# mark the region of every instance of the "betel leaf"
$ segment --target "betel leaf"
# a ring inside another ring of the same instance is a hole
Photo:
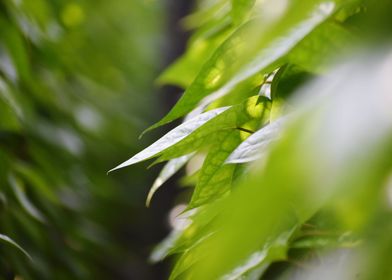
[[[170,178],[180,169],[186,164],[193,155],[194,154],[188,154],[171,160],[165,164],[158,176],[154,182],[147,196],[146,203],[147,208],[150,205],[152,197],[159,188]]]
[[[227,159],[226,163],[244,163],[256,160],[264,156],[267,152],[269,148],[271,143],[279,139],[280,134],[283,126],[288,119],[286,115],[286,117],[282,117],[271,123],[267,125],[250,136],[237,147]]]
[[[154,156],[184,139],[198,128],[210,120],[214,118],[220,114],[228,109],[230,107],[225,107],[209,111],[199,115],[189,120],[178,126],[166,134],[148,147],[131,158],[123,163],[112,169],[109,172],[137,163],[150,158]]]
[[[16,248],[21,252],[31,261],[32,261],[32,259],[30,255],[19,245],[13,240],[9,237],[3,234],[0,234],[0,240],[6,243],[11,245]]]
[[[331,16],[336,9],[335,3],[331,1],[326,2],[313,0],[291,1],[277,18],[263,17],[253,20],[242,26],[225,41],[215,52],[202,68],[195,80],[187,89],[176,105],[172,109],[162,120],[150,127],[147,131],[170,122],[188,113],[204,98],[212,93],[222,96],[228,92],[239,83],[260,72],[268,73],[278,66],[281,60],[302,40],[313,30]],[[265,5],[271,4],[272,1],[265,1]]]

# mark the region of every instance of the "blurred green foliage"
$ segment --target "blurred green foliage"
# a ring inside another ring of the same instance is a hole
[[[168,161],[155,181],[147,198],[147,204],[168,179],[185,165],[184,194],[190,199],[171,212],[172,233],[153,250],[150,258],[154,263],[174,254],[177,259],[169,279],[391,279],[392,194],[392,92],[391,1],[385,0],[199,0],[193,13],[182,21],[183,27],[193,32],[185,53],[156,80],[160,84],[173,84],[184,88],[184,94],[168,114],[148,131],[183,117],[183,123],[113,170],[156,157],[154,164]],[[155,74],[161,62],[158,53],[164,39],[162,5],[160,1],[91,1],[7,0],[0,3],[0,270],[2,279],[154,279],[165,277],[149,271],[145,263],[151,240],[158,238],[152,212],[141,211],[149,180],[141,166],[108,176],[105,172],[126,154],[137,152],[144,143],[135,141],[139,132],[156,118],[155,112],[161,109],[152,93]]]
[[[104,279],[155,278],[146,265],[145,259],[156,228],[151,223],[149,214],[138,212],[143,203],[148,177],[139,169],[113,176],[106,176],[107,170],[127,153],[140,149],[142,142],[137,142],[135,136],[155,118],[158,100],[153,96],[153,80],[161,64],[159,51],[163,41],[163,4],[159,1],[117,1],[87,0],[75,1],[55,0],[6,0],[0,2],[0,234],[0,279],[13,279],[18,276],[24,279]],[[31,260],[13,246],[12,239],[31,256]]]
[[[121,168],[157,156],[155,163],[169,160],[154,184],[151,193],[184,165],[187,174],[182,181],[194,186],[183,192],[192,194],[189,202],[178,211],[174,231],[152,252],[151,259],[158,262],[170,254],[178,257],[169,279],[392,279],[391,261],[392,173],[392,91],[391,0],[358,0],[200,0],[194,13],[184,19],[183,25],[194,31],[185,54],[164,72],[158,80],[162,84],[169,83],[184,87],[184,94],[168,114],[148,131],[184,116],[184,122],[117,168]]]

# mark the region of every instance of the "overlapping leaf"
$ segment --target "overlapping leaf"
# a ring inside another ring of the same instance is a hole
[[[235,170],[234,166],[224,165],[225,161],[232,151],[240,144],[242,140],[251,134],[241,130],[245,126],[249,130],[257,129],[263,121],[263,118],[268,118],[269,101],[263,98],[260,103],[257,95],[240,104],[232,107],[223,112],[218,116],[201,126],[187,137],[161,152],[159,158],[155,163],[177,158],[202,149],[207,149],[207,156],[198,175],[198,183],[191,201],[190,208],[199,206],[209,200],[213,200],[228,190],[230,185],[232,176]]]
[[[278,140],[282,127],[287,120],[287,117],[283,117],[267,125],[261,129],[257,131],[239,145],[233,152],[229,157],[226,162],[229,163],[244,163],[256,160],[263,156],[267,152],[269,147],[271,143]]]
[[[392,105],[389,92],[391,82],[378,83],[391,73],[392,61],[390,56],[373,57],[366,60],[358,59],[350,65],[336,70],[332,75],[319,81],[307,89],[307,96],[311,99],[299,106],[305,111],[294,120],[273,150],[271,155],[264,166],[256,166],[252,174],[240,183],[232,194],[218,203],[209,205],[205,210],[194,218],[195,225],[202,224],[207,220],[212,221],[203,235],[208,237],[204,241],[193,243],[190,248],[180,259],[174,271],[173,279],[179,276],[184,279],[218,279],[239,267],[265,244],[278,239],[279,234],[289,231],[312,217],[322,206],[337,211],[339,225],[347,230],[360,231],[372,215],[377,213],[379,199],[384,190],[383,185],[392,167],[391,158],[386,159],[384,154],[391,151],[392,124],[391,111]],[[371,73],[359,70],[364,62]],[[378,85],[371,97],[368,92],[374,85]],[[341,80],[342,75],[346,77],[350,72],[350,79]],[[354,98],[359,102],[351,102]],[[352,220],[353,214],[357,219]]]
[[[259,98],[258,96],[254,96],[239,104],[231,107],[220,115],[208,122],[195,131],[191,136],[186,138],[162,152],[162,153],[156,162],[161,162],[182,156],[209,146],[213,144],[212,140],[215,133],[229,131],[238,130],[242,125],[246,124],[252,120],[260,120],[261,116],[267,115],[270,108],[270,101],[264,98]],[[243,132],[243,136],[249,136],[249,132]]]
[[[336,4],[331,1],[327,2],[311,0],[301,1],[301,9],[296,9],[297,1],[291,1],[289,7],[281,7],[281,12],[272,17],[261,16],[262,20],[255,20],[241,27],[218,48],[207,63],[203,66],[199,74],[167,116],[148,129],[154,128],[172,121],[191,111],[201,100],[212,93],[223,96],[239,83],[259,72],[267,73],[277,66],[280,60],[286,56],[294,47],[318,26],[331,16],[336,9]]]
[[[177,127],[172,130],[151,145],[128,160],[116,167],[110,170],[109,172],[131,165],[136,163],[150,158],[154,156],[184,139],[198,128],[210,120],[214,118],[220,114],[228,109],[227,107],[212,110],[197,116],[189,120]]]

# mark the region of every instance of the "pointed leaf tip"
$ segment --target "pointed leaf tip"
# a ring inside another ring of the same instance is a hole
[[[231,107],[229,106],[208,111],[197,116],[187,121],[170,131],[158,140],[149,146],[126,161],[114,168],[108,171],[110,172],[148,159],[149,159],[157,155],[161,152],[174,145],[192,133],[207,122],[225,111]]]

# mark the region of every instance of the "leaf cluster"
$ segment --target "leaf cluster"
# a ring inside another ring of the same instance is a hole
[[[186,221],[185,225],[177,229],[152,253],[152,259],[156,261],[175,253],[178,258],[169,279],[355,279],[351,275],[360,275],[361,279],[390,279],[392,272],[384,261],[392,256],[385,250],[391,246],[390,216],[390,184],[392,139],[391,58],[390,33],[384,28],[389,21],[382,9],[391,11],[388,1],[311,0],[285,1],[220,0],[214,1],[200,1],[196,12],[184,19],[184,25],[194,31],[185,54],[160,76],[159,82],[184,86],[184,94],[167,115],[148,130],[161,126],[181,117],[186,117],[183,123],[118,168],[157,156],[157,162],[169,161],[157,179],[148,198],[149,204],[153,194],[168,178],[185,165],[192,170],[184,180],[195,187],[185,212],[177,218]],[[196,165],[194,159],[201,159],[202,163]]]

